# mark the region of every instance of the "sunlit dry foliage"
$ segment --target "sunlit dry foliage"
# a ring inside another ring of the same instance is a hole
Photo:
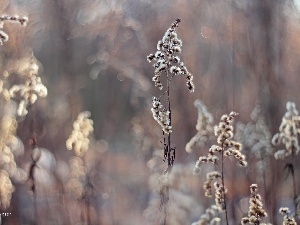
[[[34,59],[31,60],[25,59],[17,67],[18,63],[13,67],[9,70],[14,70],[19,72],[23,83],[19,84],[14,84],[9,88],[10,83],[7,81],[10,75],[7,71],[4,71],[3,77],[0,81],[0,92],[6,101],[13,100],[19,102],[19,105],[17,111],[18,116],[26,116],[28,112],[28,107],[32,106],[36,102],[38,97],[42,98],[46,97],[48,92],[46,86],[42,83],[41,79],[38,75],[39,66],[37,64]]]
[[[299,152],[300,148],[298,142],[298,135],[300,132],[299,126],[300,122],[300,118],[297,111],[295,103],[291,102],[287,102],[286,107],[287,111],[282,119],[281,125],[280,125],[279,129],[279,133],[277,133],[273,136],[272,143],[274,145],[278,145],[281,143],[285,145],[285,149],[279,150],[274,154],[275,158],[278,159],[283,159],[291,155],[296,156]]]
[[[262,219],[267,217],[267,213],[266,212],[263,208],[263,205],[261,201],[261,197],[260,194],[257,193],[258,189],[258,188],[257,184],[252,184],[250,187],[251,196],[249,201],[250,207],[249,205],[248,217],[246,217],[242,218],[242,222],[241,220],[242,225],[249,224],[257,224],[266,225],[266,223],[261,223],[261,221]]]
[[[179,1],[138,0],[134,1],[80,0],[0,0],[0,104],[0,142],[0,192],[1,210],[9,211],[11,216],[1,217],[3,224],[67,224],[128,224],[135,225],[149,223],[164,225],[178,224],[209,225],[224,223],[223,210],[227,200],[228,224],[238,224],[248,209],[248,187],[255,181],[264,183],[263,201],[269,218],[259,220],[258,215],[248,216],[247,221],[262,224],[268,220],[274,224],[279,224],[278,207],[284,201],[291,210],[281,209],[284,216],[284,224],[296,224],[299,208],[298,185],[299,157],[295,157],[298,150],[298,113],[296,109],[299,80],[299,5],[298,1],[247,1],[243,0],[223,1]],[[269,156],[273,150],[270,134],[277,130],[280,121],[282,104],[291,98],[295,104],[290,103],[288,109],[294,116],[284,118],[276,139],[284,148],[275,154],[276,158],[283,158],[288,161],[278,161]],[[233,132],[232,124],[225,126],[219,124],[215,130],[217,134],[213,136],[213,119],[220,117],[223,111],[238,110],[241,121]],[[87,122],[83,129],[76,120],[69,140],[70,125],[75,115],[84,110],[91,112],[94,123],[88,115],[80,120]],[[200,157],[194,171],[208,176],[191,176],[196,157],[216,139],[218,143],[209,148],[208,154]],[[148,57],[154,66],[154,76],[145,59],[150,49],[156,45],[158,51]],[[26,168],[31,182],[35,184],[35,192],[28,191],[26,176],[21,168]],[[293,175],[293,182],[282,181],[284,163],[289,173]],[[261,203],[250,199],[251,214],[261,210]],[[237,159],[240,165],[246,166],[245,155],[249,167],[243,171],[229,161]],[[180,14],[184,24],[177,19],[165,33],[165,25]],[[260,109],[256,107],[248,124],[249,113],[257,99]],[[152,104],[153,119],[149,112],[152,96],[156,96]],[[98,143],[93,140],[93,135],[105,139]],[[103,145],[109,145],[111,150],[104,153]],[[215,201],[205,198],[204,194],[215,197]],[[196,98],[202,99],[195,102],[198,114],[192,104]],[[184,51],[180,39],[185,40]],[[67,147],[75,151],[61,151]],[[252,197],[259,194],[252,190]],[[33,160],[28,163],[28,156]]]
[[[9,207],[12,194],[15,188],[14,187],[11,181],[7,172],[3,170],[0,170],[0,204],[0,208],[4,209],[8,207]]]
[[[27,26],[26,25],[28,21],[28,18],[26,17],[21,17],[18,15],[14,16],[2,15],[0,17],[0,29],[3,29],[4,23],[11,22],[19,23],[23,26]],[[0,45],[3,45],[3,43],[8,41],[9,39],[9,35],[7,34],[2,30],[0,30]]]
[[[200,217],[199,221],[192,223],[192,225],[219,225],[221,223],[221,219],[218,216],[218,215],[220,212],[219,207],[215,206],[217,205],[213,205],[211,206],[205,210],[205,213]]]
[[[67,149],[70,150],[74,149],[76,155],[78,156],[82,156],[88,149],[90,141],[89,137],[93,131],[93,122],[90,118],[89,120],[90,114],[90,112],[85,111],[87,112],[81,112],[76,120],[73,124],[73,130],[70,136],[66,142]]]
[[[284,215],[283,221],[283,225],[297,225],[297,224],[293,216],[290,215],[290,209],[287,207],[281,207],[279,210],[280,213]]]
[[[192,147],[197,146],[201,148],[205,146],[205,144],[209,139],[211,135],[213,132],[213,128],[212,124],[213,122],[213,118],[212,114],[208,111],[206,106],[198,99],[194,102],[194,104],[198,111],[198,116],[197,121],[196,128],[198,132],[197,133],[186,145],[185,149],[189,154],[193,151]]]
[[[175,224],[174,225],[186,224],[191,223],[191,219],[197,215],[199,210],[201,207],[195,200],[192,195],[191,191],[187,183],[188,177],[192,175],[191,170],[191,166],[182,164],[175,164],[173,169],[169,176],[163,173],[166,166],[162,163],[163,155],[162,156],[163,150],[157,150],[153,152],[153,157],[148,161],[147,166],[149,167],[151,174],[149,178],[149,188],[151,191],[151,196],[149,204],[147,208],[144,212],[144,214],[149,222],[152,224],[159,224],[163,223],[164,219],[164,207],[163,209],[164,198],[169,197],[170,199],[170,204],[168,210],[168,214],[167,225]],[[167,196],[167,190],[169,193]]]

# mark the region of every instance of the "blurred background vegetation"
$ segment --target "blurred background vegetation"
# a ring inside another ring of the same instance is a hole
[[[300,83],[300,5],[298,0],[252,0],[170,0],[166,1],[148,0],[0,0],[0,14],[27,16],[30,20],[25,28],[13,23],[6,23],[3,29],[9,36],[9,41],[0,46],[0,73],[8,72],[13,82],[19,77],[26,65],[34,61],[39,67],[39,74],[48,89],[48,97],[38,100],[34,107],[25,118],[17,118],[18,124],[17,134],[24,146],[24,155],[15,158],[20,167],[28,171],[30,159],[29,155],[31,132],[29,128],[31,118],[35,117],[38,146],[44,148],[47,153],[36,171],[38,213],[34,212],[32,193],[26,182],[13,181],[15,188],[10,207],[1,211],[13,213],[7,217],[2,217],[3,224],[85,224],[89,215],[89,224],[121,225],[154,224],[151,211],[145,211],[155,191],[148,186],[150,171],[147,165],[156,149],[163,149],[161,130],[152,117],[151,109],[151,97],[160,95],[151,81],[154,71],[146,59],[147,55],[156,51],[156,45],[166,30],[177,17],[183,19],[176,31],[183,42],[182,58],[193,75],[196,88],[193,94],[187,92],[184,78],[178,77],[172,81],[171,92],[173,123],[173,143],[177,152],[175,164],[182,165],[181,169],[188,172],[177,176],[186,185],[177,191],[189,195],[197,202],[180,209],[188,213],[181,221],[173,224],[190,224],[198,219],[210,202],[204,198],[202,176],[192,176],[192,168],[200,154],[206,154],[209,145],[190,154],[185,151],[185,145],[196,132],[197,110],[192,103],[198,98],[205,104],[217,123],[221,115],[234,111],[240,113],[236,120],[246,123],[250,121],[251,112],[257,103],[273,136],[278,130],[288,100],[300,105],[300,100],[297,95]],[[67,151],[65,143],[72,130],[72,123],[81,111],[90,111],[94,126],[94,141],[84,159],[85,173],[89,175],[94,191],[88,193],[84,200],[75,200],[70,193],[62,191],[70,176],[69,160],[75,155],[72,151]],[[265,203],[272,222],[281,219],[275,215],[282,202],[293,207],[293,197],[290,180],[286,179],[285,162],[270,157],[270,167],[266,169],[267,177],[267,188],[270,202]],[[250,168],[237,170],[229,164],[226,174],[231,208],[229,217],[237,221],[247,212],[242,200],[249,195],[249,183],[258,182],[255,170],[251,169],[256,159],[252,157],[248,162]],[[294,173],[300,174],[299,164]]]

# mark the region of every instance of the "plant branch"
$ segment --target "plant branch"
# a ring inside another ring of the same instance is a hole
[[[221,169],[222,181],[222,185],[224,190],[223,193],[224,203],[224,207],[226,219],[226,224],[228,225],[228,216],[226,202],[225,188],[224,179],[224,150],[225,150],[222,142],[222,158]]]

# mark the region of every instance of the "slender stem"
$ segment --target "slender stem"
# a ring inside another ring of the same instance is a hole
[[[225,190],[224,177],[224,151],[223,142],[222,144],[222,158],[221,169],[222,181],[222,185],[224,190],[223,194],[224,202],[224,207],[226,218],[226,224],[228,225],[228,216],[226,202]]]
[[[267,206],[267,210],[269,207],[269,201],[267,188],[266,173],[265,167],[262,171],[263,179],[264,193],[265,203]],[[262,159],[263,162],[266,163],[265,156],[265,154],[263,154]],[[267,216],[266,220],[269,221],[268,217]]]
[[[173,165],[173,160],[171,154],[172,149],[171,146],[171,133],[168,134],[167,147],[167,159],[168,163],[167,174],[166,173],[167,178],[167,182],[168,182],[169,178],[169,173],[170,175]],[[168,206],[169,200],[169,184],[167,183],[165,194],[164,199],[164,219],[163,224],[166,225],[167,223]],[[169,75],[167,71],[167,98],[169,114],[170,125],[171,127],[171,111],[170,94],[170,84]]]
[[[169,187],[167,184],[166,189],[166,190],[164,198],[164,218],[163,225],[167,225],[167,219],[168,209],[169,193]],[[167,179],[168,181],[169,177],[168,175],[170,174],[167,174]]]
[[[294,200],[295,214],[295,220],[299,219],[298,218],[297,211],[297,195],[296,186],[295,173],[294,169],[294,165],[292,162],[291,167],[291,171],[293,183]],[[295,161],[295,156],[293,160]]]
[[[34,174],[36,167],[37,161],[39,160],[40,156],[40,154],[37,158],[37,159],[33,156],[34,152],[33,154],[34,149],[37,147],[36,137],[34,132],[32,137],[31,142],[32,147],[31,154],[32,163],[31,164],[29,173],[29,177],[31,184],[31,189],[33,193],[34,211],[34,217],[35,219],[34,224],[38,224],[38,210],[37,199],[36,182]]]
[[[34,156],[34,148],[35,150],[38,146],[37,142],[37,138],[35,130],[36,121],[35,120],[35,111],[33,110],[31,105],[28,109],[28,110],[31,114],[30,126],[31,138],[29,141],[31,146],[30,154],[31,158],[31,163],[29,173],[29,177],[31,184],[31,189],[33,193],[34,211],[34,217],[35,219],[34,224],[39,224],[38,219],[39,219],[38,214],[37,195],[36,186],[36,182],[34,174],[35,170],[37,165],[36,165],[40,157],[41,152],[39,151],[37,156]]]
[[[171,150],[172,152],[171,145],[171,133],[169,133],[168,136],[168,170],[170,173],[173,165],[173,164],[171,156]],[[170,84],[169,75],[167,71],[167,97],[168,105],[168,109],[170,113],[169,112],[170,127],[171,125],[171,110],[170,93]]]

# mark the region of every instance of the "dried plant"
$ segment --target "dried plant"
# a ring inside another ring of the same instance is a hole
[[[76,155],[79,156],[83,156],[83,155],[88,149],[90,141],[89,137],[93,131],[93,122],[89,117],[91,116],[90,112],[87,111],[79,113],[78,118],[74,121],[73,126],[73,130],[69,138],[67,139],[66,144],[67,149],[70,150],[74,149]]]
[[[14,117],[12,116],[3,116],[1,121],[1,125],[0,129],[1,133],[0,138],[0,151],[2,156],[0,159],[0,166],[10,173],[12,175],[16,169],[17,167],[14,156],[12,147],[14,142],[18,142],[18,140],[16,136],[17,123]]]
[[[267,177],[267,172],[266,174],[267,169],[270,165],[270,157],[273,153],[274,149],[271,143],[272,136],[270,131],[266,123],[259,104],[256,104],[251,114],[251,121],[246,124],[239,122],[236,125],[235,139],[242,143],[246,153],[247,153],[247,158],[251,158],[253,154],[258,160],[255,165],[256,167],[256,174],[261,174],[261,176],[256,176],[257,182],[262,181],[264,185],[265,201],[268,206],[269,198],[268,194]],[[250,171],[253,168],[249,168]]]
[[[198,115],[196,127],[197,131],[198,131],[196,135],[187,143],[185,148],[188,153],[190,153],[194,150],[192,149],[195,145],[199,147],[201,147],[200,148],[205,146],[205,143],[209,140],[210,136],[213,132],[213,128],[212,124],[213,122],[213,118],[212,114],[208,111],[206,106],[198,99],[194,102],[195,107],[198,109]]]
[[[283,221],[283,225],[297,225],[297,224],[293,216],[291,216],[290,211],[290,209],[286,207],[281,207],[279,210],[280,213],[284,215]]]
[[[4,170],[0,170],[0,208],[5,209],[9,207],[12,194],[14,191],[14,187],[11,181],[8,173]]]
[[[279,132],[274,135],[272,141],[272,145],[280,145],[280,143],[284,144],[285,148],[277,151],[274,155],[276,159],[285,159],[290,156],[292,156],[294,161],[296,156],[299,153],[300,149],[298,141],[298,135],[300,132],[300,117],[296,108],[296,104],[293,102],[287,102],[286,107],[287,111],[283,117],[279,128]],[[287,165],[284,167],[287,168],[292,177],[293,185],[294,199],[295,215],[295,219],[298,216],[297,211],[298,204],[297,199],[296,178],[294,166],[295,162],[285,164]]]
[[[261,197],[260,194],[257,193],[258,188],[257,184],[252,184],[250,187],[251,196],[249,202],[250,206],[249,207],[248,213],[248,217],[246,217],[242,218],[241,223],[243,225],[247,224],[260,225],[268,225],[264,223],[261,223],[262,218],[266,218],[267,217],[267,213],[266,212],[263,208],[263,205],[261,201]],[[272,224],[267,224],[270,225]]]
[[[233,156],[239,161],[239,165],[245,167],[243,166],[247,166],[247,163],[245,159],[245,156],[241,153],[242,145],[238,142],[231,140],[233,137],[233,128],[231,124],[232,123],[234,118],[237,114],[238,113],[232,112],[228,115],[223,115],[219,124],[219,125],[214,127],[214,132],[217,137],[217,143],[220,145],[212,145],[207,156],[200,156],[196,163],[195,167],[194,168],[194,173],[197,174],[200,172],[200,167],[202,163],[209,163],[216,164],[219,159],[216,154],[217,152],[221,154],[223,158],[223,156]]]
[[[28,112],[28,108],[34,104],[37,101],[38,97],[42,98],[46,97],[48,93],[47,88],[42,82],[38,74],[39,67],[33,58],[31,61],[22,71],[21,77],[25,83],[12,85],[12,86],[7,88],[5,84],[10,75],[6,70],[3,75],[4,76],[0,80],[0,92],[6,101],[12,100],[19,101],[17,112],[18,116],[26,116]]]
[[[161,76],[164,74],[167,81],[167,91],[159,98],[155,97],[152,98],[153,108],[152,106],[151,110],[153,114],[153,118],[158,122],[161,127],[164,134],[168,135],[167,140],[165,138],[165,151],[164,158],[168,163],[168,170],[171,170],[174,162],[175,156],[175,148],[171,148],[171,134],[172,130],[171,119],[171,113],[170,90],[170,83],[173,77],[177,75],[182,75],[185,77],[188,89],[190,92],[194,92],[193,75],[189,73],[186,67],[177,54],[181,52],[182,42],[177,36],[176,30],[181,20],[178,18],[166,32],[162,39],[158,42],[157,47],[157,52],[154,54],[150,54],[147,58],[149,62],[156,61],[153,65],[155,69],[155,74],[152,80],[154,81],[155,85],[159,90],[163,90],[163,84],[162,86]],[[162,104],[160,99],[166,92],[167,96],[166,107]]]
[[[69,138],[67,139],[66,144],[68,150],[74,150],[76,156],[71,159],[69,163],[71,173],[70,174],[70,178],[66,186],[66,191],[72,194],[78,201],[84,205],[85,210],[81,212],[81,217],[83,222],[91,223],[91,219],[89,207],[90,207],[90,202],[89,198],[91,194],[92,195],[94,187],[93,183],[91,181],[89,172],[84,164],[83,158],[86,152],[89,148],[90,143],[90,139],[93,133],[93,120],[89,119],[91,113],[87,111],[79,113],[77,119],[73,123],[73,130]]]
[[[215,205],[213,205],[208,208],[207,208],[205,212],[200,218],[197,222],[192,223],[192,225],[219,225],[221,223],[221,219],[218,216],[218,215],[220,212],[219,207]]]
[[[173,75],[170,77],[168,77],[169,83],[174,75],[182,75],[185,77],[187,86],[190,92],[194,92],[193,75],[189,73],[183,62],[182,62],[180,58],[177,54],[181,52],[182,42],[177,36],[176,29],[181,21],[181,19],[177,19],[172,25],[166,32],[162,40],[158,41],[157,48],[157,52],[154,54],[150,54],[147,58],[149,62],[156,61],[153,65],[155,69],[155,74],[152,80],[155,84],[161,91],[163,87],[161,80],[161,76],[163,72],[169,72]]]
[[[233,128],[232,124],[233,120],[238,113],[232,112],[228,115],[226,114],[221,117],[221,121],[218,126],[214,126],[214,132],[217,137],[217,141],[218,145],[212,145],[209,151],[208,156],[200,156],[194,168],[194,173],[197,174],[200,172],[200,168],[201,164],[206,163],[218,164],[219,158],[216,154],[217,153],[221,154],[221,172],[214,171],[207,174],[207,180],[204,185],[206,196],[210,197],[212,196],[211,183],[214,180],[220,179],[220,181],[214,182],[215,194],[215,201],[217,206],[221,211],[225,211],[226,218],[226,222],[228,225],[228,219],[226,202],[225,195],[227,190],[224,184],[224,156],[234,156],[238,161],[240,166],[247,166],[247,163],[245,159],[245,156],[241,153],[242,145],[238,142],[232,140],[233,136]]]
[[[245,148],[249,148],[254,155],[259,159],[262,160],[273,152],[273,148],[271,144],[271,133],[269,129],[261,112],[260,106],[257,104],[251,113],[251,117],[252,121],[246,124],[239,122],[236,125],[236,129],[235,138],[241,142]]]
[[[175,147],[171,146],[172,119],[170,95],[170,84],[174,76],[181,75],[185,76],[187,88],[190,92],[194,92],[193,76],[187,69],[184,63],[183,63],[178,55],[181,52],[182,42],[177,36],[176,28],[182,20],[176,19],[175,21],[163,36],[162,40],[158,41],[157,46],[157,50],[155,54],[148,55],[147,59],[149,62],[156,61],[153,65],[155,69],[154,73],[154,77],[152,79],[155,85],[159,90],[163,90],[163,85],[161,80],[163,74],[166,81],[166,90],[163,95],[159,98],[155,97],[152,98],[153,107],[151,109],[154,118],[159,124],[163,132],[164,140],[164,161],[167,161],[168,167],[165,172],[168,180],[168,175],[172,170],[175,158]],[[169,189],[167,186],[166,189],[163,200],[164,210],[164,219],[163,224],[166,224],[169,196]],[[161,103],[161,99],[165,94],[167,94],[165,106]]]
[[[144,212],[144,214],[150,224],[162,224],[164,221],[164,211],[162,211],[163,204],[162,206],[163,199],[167,195],[166,191],[169,191],[169,197],[171,202],[168,209],[168,220],[166,224],[171,225],[178,225],[191,223],[191,218],[193,218],[197,215],[199,210],[201,207],[197,202],[192,194],[191,190],[187,183],[187,181],[192,174],[191,171],[191,165],[178,163],[174,165],[172,172],[169,175],[162,172],[165,170],[165,165],[162,164],[163,155],[161,150],[157,150],[153,152],[153,157],[148,161],[147,165],[151,172],[149,180],[149,188],[151,191],[151,196],[150,201],[147,208]]]
[[[13,190],[14,192],[14,187],[12,183],[11,184],[11,179],[15,179],[13,180],[19,182],[25,181],[26,177],[26,173],[23,169],[19,168],[14,157],[22,155],[23,152],[22,147],[23,147],[20,141],[16,135],[17,126],[17,122],[13,115],[3,115],[0,125],[0,167],[1,173],[0,177],[1,181],[0,194],[0,208],[5,209],[10,205],[10,201]]]
[[[299,152],[298,134],[300,133],[300,118],[297,111],[295,103],[291,102],[287,102],[286,107],[287,111],[282,119],[281,125],[280,125],[279,129],[279,133],[277,133],[273,136],[272,140],[272,144],[276,146],[280,144],[281,143],[285,145],[285,149],[280,150],[275,153],[274,155],[276,159],[283,159],[291,155],[296,156]]]
[[[0,29],[3,29],[4,23],[9,22],[19,23],[23,26],[26,26],[28,21],[28,18],[26,17],[21,17],[17,15],[15,16],[2,15],[1,17],[0,15]],[[3,43],[8,41],[9,39],[9,35],[2,30],[0,30],[0,45],[3,45]]]

